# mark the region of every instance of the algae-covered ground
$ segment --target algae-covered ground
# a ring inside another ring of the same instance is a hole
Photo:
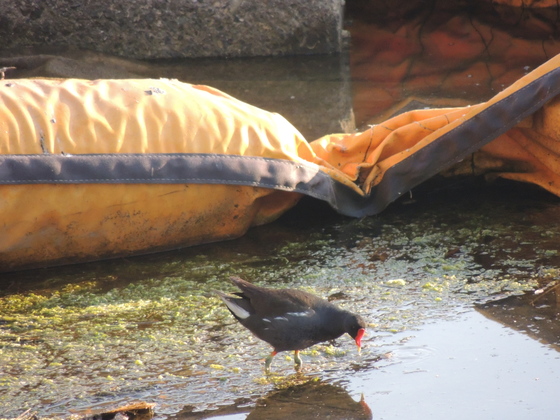
[[[215,409],[229,405],[254,406],[259,398],[276,389],[290,389],[293,385],[312,380],[334,384],[352,380],[353,374],[367,374],[388,358],[394,336],[394,345],[423,325],[452,319],[475,304],[538,289],[559,278],[559,199],[527,185],[500,183],[493,186],[467,185],[439,188],[439,184],[414,191],[412,196],[393,205],[380,215],[359,220],[338,216],[321,204],[306,200],[278,222],[252,230],[242,239],[151,256],[2,275],[0,282],[0,417],[15,417],[30,408],[44,418],[60,418],[137,401],[156,402],[156,419],[167,419],[179,413]],[[362,314],[370,325],[360,356],[348,336],[304,351],[304,377],[294,376],[291,355],[283,352],[275,358],[272,376],[264,376],[261,363],[270,348],[239,326],[216,297],[212,290],[235,291],[227,278],[233,274],[259,284],[274,287],[298,287],[336,301],[340,305]]]

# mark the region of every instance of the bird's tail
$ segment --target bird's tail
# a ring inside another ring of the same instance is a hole
[[[214,291],[226,305],[230,311],[236,318],[240,320],[248,318],[251,314],[251,307],[246,304],[246,299],[236,297],[217,290]]]

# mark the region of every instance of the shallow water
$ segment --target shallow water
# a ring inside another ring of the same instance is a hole
[[[363,392],[374,414],[373,418],[388,419],[408,418],[425,419],[471,419],[475,418],[492,419],[524,419],[553,418],[560,405],[556,397],[556,385],[560,379],[560,359],[557,349],[530,339],[524,334],[489,321],[477,312],[467,311],[455,319],[425,325],[411,336],[404,348],[392,346],[395,357],[392,363],[353,379],[348,389],[354,392]],[[415,348],[417,353],[410,357],[406,356]]]
[[[275,223],[254,229],[238,240],[142,257],[0,275],[0,417],[15,417],[30,407],[41,416],[64,418],[92,410],[112,409],[133,401],[155,402],[157,419],[217,418],[224,419],[265,418],[403,419],[551,418],[560,408],[556,395],[559,367],[558,293],[554,286],[560,275],[560,199],[531,186],[502,182],[486,185],[480,180],[432,180],[375,217],[358,220],[338,216],[323,204],[307,199]],[[177,78],[194,82],[206,81],[250,102],[287,115],[310,139],[335,130],[353,111],[360,126],[393,113],[414,96],[418,103],[472,103],[485,100],[541,62],[558,46],[552,32],[545,50],[533,47],[544,42],[514,30],[513,38],[529,45],[516,61],[486,40],[484,53],[465,58],[465,48],[455,48],[457,55],[436,56],[433,49],[410,53],[430,35],[442,33],[447,21],[435,14],[405,21],[412,30],[382,28],[376,19],[349,24],[355,42],[349,58],[331,57],[142,63],[110,62],[128,75]],[[274,360],[272,377],[263,375],[262,360],[270,349],[239,326],[211,291],[233,291],[228,276],[237,275],[262,285],[301,288],[323,296],[336,298],[338,304],[362,314],[370,324],[360,356],[348,336],[304,351],[304,375],[295,375],[290,354],[281,354]],[[468,67],[508,62],[509,70],[503,74],[467,72]],[[459,13],[456,22],[469,21],[483,40],[489,18],[479,21]],[[371,48],[371,32],[393,41],[393,48]],[[465,32],[451,31],[444,43],[473,39]],[[387,52],[400,51],[403,58],[392,67],[387,64]],[[441,83],[442,68],[453,83]],[[502,39],[503,26],[490,39]],[[74,55],[74,64],[88,61]],[[405,64],[408,74],[397,72]]]
[[[474,304],[532,292],[558,278],[558,199],[536,189],[507,183],[488,188],[457,186],[419,191],[416,201],[397,203],[381,216],[359,220],[344,218],[316,203],[307,201],[277,222],[251,231],[239,240],[146,257],[3,275],[2,282],[1,366],[3,371],[1,401],[9,418],[30,407],[44,416],[62,416],[91,409],[107,409],[138,400],[157,403],[156,418],[207,418],[215,409],[241,418],[275,400],[294,404],[281,409],[278,415],[301,404],[301,398],[326,407],[334,418],[363,418],[365,404],[358,404],[362,393],[375,418],[401,418],[421,408],[433,418],[447,418],[455,407],[466,414],[512,412],[512,404],[524,409],[513,413],[545,412],[558,401],[548,398],[558,362],[557,342],[549,342],[557,333],[558,308],[554,300],[538,302],[550,309],[520,333],[497,323],[499,315],[480,316]],[[370,324],[361,356],[347,337],[303,351],[305,368],[303,377],[295,376],[288,353],[276,357],[271,378],[262,373],[262,360],[270,349],[239,326],[210,292],[214,289],[234,291],[226,279],[233,274],[270,286],[297,286],[324,296],[337,296],[340,305],[362,313]],[[345,396],[332,406],[332,394]],[[297,393],[289,397],[278,396],[279,391]],[[497,387],[490,398],[484,387]],[[343,415],[335,416],[339,407],[346,407]],[[319,222],[315,214],[325,215]]]

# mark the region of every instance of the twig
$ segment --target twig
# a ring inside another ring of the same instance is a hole
[[[14,70],[17,68],[15,67],[1,67],[0,70],[0,80],[4,80],[5,76],[5,72],[9,70]]]
[[[31,412],[31,409],[28,409],[23,413],[18,416],[15,420],[35,420],[37,419],[36,412]]]
[[[531,301],[531,305],[534,305],[537,300],[538,300],[547,294],[551,291],[557,288],[560,284],[558,281],[555,281],[550,283],[546,286],[546,290],[539,289],[534,293],[539,292],[537,296],[533,299]]]

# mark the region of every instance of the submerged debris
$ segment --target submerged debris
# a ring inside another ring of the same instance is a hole
[[[87,410],[87,412],[80,414],[73,414],[63,417],[67,420],[149,420],[153,418],[156,404],[143,402],[137,402],[135,403],[129,404],[110,410]],[[28,409],[13,420],[39,420],[39,418],[36,411],[32,411],[32,409]]]

